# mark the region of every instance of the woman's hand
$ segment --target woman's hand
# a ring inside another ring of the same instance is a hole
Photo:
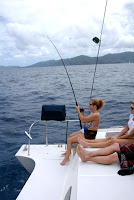
[[[79,106],[75,106],[75,108],[77,111],[78,112],[79,111],[80,113],[80,109]]]
[[[80,111],[81,113],[80,108],[79,106],[75,106],[75,110],[76,108],[77,112]],[[85,111],[85,107],[82,107],[83,110],[82,113],[86,112]]]

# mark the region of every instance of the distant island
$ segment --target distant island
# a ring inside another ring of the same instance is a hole
[[[134,52],[124,52],[122,53],[113,54],[109,54],[102,56],[100,56],[98,60],[98,64],[107,64],[124,63],[134,63]],[[81,55],[76,57],[63,59],[66,66],[73,65],[91,65],[96,63],[96,57],[91,57],[83,55]],[[36,63],[32,65],[26,67],[39,67],[56,66],[61,66],[63,65],[60,59],[58,60],[50,60]]]
[[[124,53],[108,54],[103,56],[99,56],[98,63],[99,64],[108,64],[125,63],[134,63],[134,52],[122,52]],[[96,63],[96,57],[84,56],[86,55],[81,55],[76,57],[63,59],[66,66],[73,65],[91,65]],[[51,60],[39,62],[32,65],[26,66],[24,67],[40,67],[57,66],[61,66],[63,65],[60,59],[58,60]],[[5,66],[0,66],[0,67],[4,67]],[[10,67],[14,67],[12,66],[7,66]],[[20,67],[18,66],[13,66],[16,67]]]

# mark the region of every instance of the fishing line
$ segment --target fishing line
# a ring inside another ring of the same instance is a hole
[[[47,37],[52,44],[56,50],[61,60],[64,67],[69,80],[70,86],[71,86],[74,97],[76,105],[77,107],[78,105],[74,91],[70,77],[64,62],[57,48],[49,37],[47,35]],[[79,118],[80,124],[81,130],[82,128],[82,126],[81,121]]]
[[[101,43],[101,39],[104,25],[106,11],[107,5],[108,0],[106,0],[105,8],[104,13],[102,25],[100,37],[100,39],[99,39],[96,37],[93,38],[93,40],[95,43],[99,43],[99,45],[97,55],[95,67],[93,79],[91,91],[90,98],[91,101],[92,94],[94,83],[96,71],[98,62],[99,55]]]

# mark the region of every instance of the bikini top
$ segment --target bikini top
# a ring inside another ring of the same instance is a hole
[[[130,114],[129,121],[128,122],[128,126],[129,128],[128,133],[130,133],[134,127],[134,119],[133,121],[134,115],[132,114]],[[133,138],[134,138],[134,137],[133,136]]]
[[[91,128],[98,128],[98,126],[96,126],[91,122],[86,122],[85,125],[86,127]]]

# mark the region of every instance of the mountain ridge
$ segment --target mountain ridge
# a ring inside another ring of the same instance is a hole
[[[100,56],[98,59],[98,64],[108,64],[125,63],[134,63],[134,52],[122,52],[124,53],[120,53],[112,54],[110,53],[103,56]],[[91,65],[96,63],[96,57],[92,57],[84,55],[80,55],[72,58],[67,58],[63,59],[66,66],[71,65]],[[39,62],[32,65],[26,66],[27,67],[38,67],[55,66],[61,66],[63,65],[61,61],[61,59],[57,60],[51,60]]]

